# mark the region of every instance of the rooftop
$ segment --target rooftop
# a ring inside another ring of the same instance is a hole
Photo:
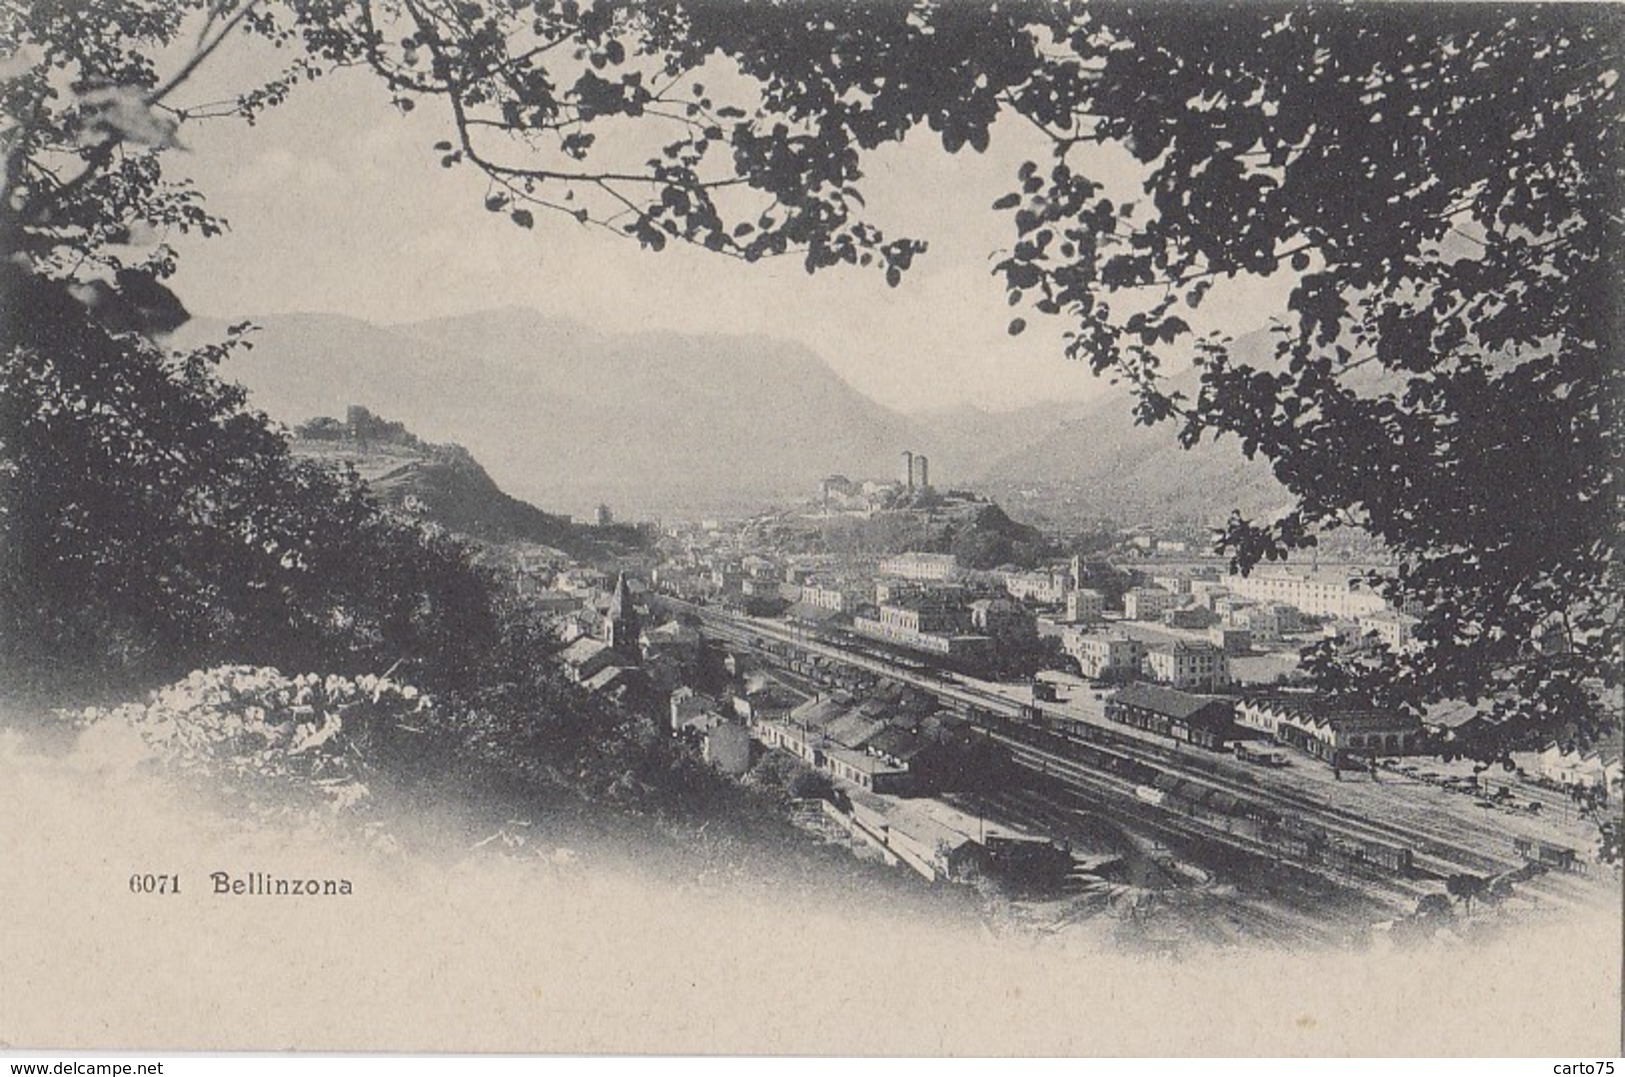
[[[1163,686],[1143,683],[1132,683],[1121,688],[1114,697],[1114,702],[1124,705],[1139,707],[1178,720],[1184,720],[1200,711],[1216,705],[1229,710],[1229,701],[1218,697],[1198,695]]]

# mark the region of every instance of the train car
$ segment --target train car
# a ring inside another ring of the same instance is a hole
[[[1379,842],[1371,841],[1365,843],[1366,858],[1372,863],[1394,874],[1409,874],[1413,867],[1413,853],[1410,848],[1394,846]]]
[[[1567,872],[1584,871],[1584,866],[1579,860],[1575,850],[1543,841],[1536,842],[1526,838],[1519,838],[1514,841],[1515,850],[1528,861]]]
[[[1263,803],[1243,798],[1239,798],[1238,814],[1242,817],[1253,820],[1265,827],[1275,827],[1279,826],[1282,816],[1277,810]]]
[[[1286,855],[1298,860],[1310,863],[1318,861],[1322,847],[1307,836],[1278,830],[1270,844]]]
[[[1153,783],[1159,772],[1154,768],[1139,761],[1116,755],[1108,755],[1110,769],[1114,772],[1128,780],[1144,783]]]
[[[1226,829],[1231,833],[1239,835],[1255,841],[1264,842],[1264,832],[1267,825],[1255,818],[1247,815],[1232,816],[1226,820]]]
[[[1281,748],[1271,745],[1266,746],[1253,742],[1239,741],[1234,746],[1235,755],[1238,760],[1268,767],[1284,767],[1290,765],[1286,752]]]

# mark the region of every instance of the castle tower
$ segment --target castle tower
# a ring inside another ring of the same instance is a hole
[[[914,488],[914,455],[912,451],[904,451],[902,454],[905,461],[905,470],[907,482],[907,487],[911,492]]]
[[[916,460],[919,471],[919,487],[922,492],[928,490],[930,485],[928,471],[928,457],[923,454],[916,456]]]
[[[639,640],[641,633],[641,626],[626,581],[624,572],[618,574],[614,590],[607,610],[602,632],[602,640],[624,658],[634,663],[640,660]]]

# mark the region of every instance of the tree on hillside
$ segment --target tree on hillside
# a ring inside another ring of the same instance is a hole
[[[220,382],[214,367],[243,341],[241,325],[219,343],[175,353],[158,341],[186,319],[186,310],[162,282],[175,268],[174,252],[161,241],[141,243],[161,230],[219,232],[222,224],[202,211],[197,192],[162,179],[161,154],[176,143],[162,103],[251,11],[213,11],[189,60],[163,80],[146,51],[180,33],[182,7],[105,3],[6,8],[0,40],[27,44],[0,65],[4,175],[0,213],[0,501],[0,682],[94,692],[104,685],[151,682],[206,663],[247,662],[338,672],[396,670],[434,688],[466,685],[494,628],[487,585],[460,545],[381,513],[356,478],[296,459],[262,415],[246,410],[243,389]]]
[[[1229,435],[1247,455],[1262,454],[1297,501],[1279,520],[1233,519],[1218,541],[1243,570],[1312,544],[1326,528],[1359,527],[1381,538],[1401,561],[1387,596],[1422,609],[1414,653],[1314,657],[1323,684],[1414,710],[1442,697],[1481,701],[1505,720],[1474,751],[1492,756],[1536,732],[1584,741],[1614,720],[1607,701],[1621,687],[1615,549],[1620,388],[1620,11],[1616,6],[1095,6],[1058,2],[971,4],[582,4],[575,0],[295,0],[286,6],[192,0],[95,1],[70,18],[50,4],[22,11],[8,39],[34,43],[38,54],[6,68],[7,143],[0,237],[39,273],[62,273],[60,251],[115,240],[129,215],[209,229],[189,191],[158,184],[156,160],[180,123],[229,114],[252,116],[322,69],[364,66],[386,82],[398,108],[442,106],[448,134],[435,148],[446,168],[476,167],[490,182],[485,207],[532,228],[538,212],[562,213],[658,250],[679,241],[748,261],[795,253],[811,271],[842,263],[874,268],[895,286],[925,247],[865,220],[861,187],[866,153],[925,127],[948,153],[989,149],[998,123],[1036,128],[1051,148],[1048,160],[1013,163],[1013,190],[995,205],[1012,215],[1015,241],[996,266],[1014,307],[1069,322],[1068,355],[1135,388],[1141,421],[1172,423],[1182,443]],[[203,57],[237,29],[302,47],[283,76],[227,102],[191,106],[173,100],[188,68],[161,79],[148,55],[175,40],[190,11]],[[1279,284],[1272,354],[1250,357],[1192,328],[1226,294],[1220,282],[1250,277]],[[105,262],[100,308],[170,319],[161,257],[136,269]],[[1132,159],[1139,173],[1127,191],[1102,163],[1109,148]],[[1181,394],[1164,375],[1195,363],[1197,387]]]
[[[357,480],[292,456],[285,441],[243,405],[243,390],[219,383],[212,370],[230,344],[172,357],[138,335],[110,333],[65,291],[0,265],[5,291],[29,316],[9,322],[0,341],[0,671],[15,677],[39,670],[60,684],[103,676],[161,679],[210,662],[276,663],[287,668],[363,672],[391,667],[435,687],[464,682],[492,631],[486,584],[458,544],[390,518],[375,507]]]

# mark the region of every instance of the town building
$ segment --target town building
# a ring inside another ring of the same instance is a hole
[[[1250,630],[1224,625],[1214,625],[1208,629],[1208,639],[1211,644],[1220,649],[1228,656],[1248,655],[1252,649],[1252,636]]]
[[[1409,755],[1422,749],[1425,734],[1420,719],[1399,714],[1338,704],[1328,698],[1309,692],[1280,692],[1245,698],[1237,707],[1237,721],[1245,728],[1268,734],[1281,743],[1292,745],[1313,756],[1335,764],[1345,764],[1377,756]]]
[[[985,864],[986,850],[966,826],[947,827],[930,816],[897,802],[859,792],[850,797],[851,811],[848,819],[855,836],[861,836],[881,850],[890,863],[904,863],[930,881],[961,878]]]
[[[752,725],[788,715],[794,702],[781,690],[770,686],[732,695],[730,706],[733,714],[745,722]]]
[[[1196,631],[1210,626],[1217,620],[1217,616],[1203,606],[1194,605],[1164,610],[1162,620],[1166,626]]]
[[[924,592],[906,595],[879,607],[876,616],[860,615],[853,618],[853,630],[868,636],[905,647],[953,658],[977,657],[985,653],[991,641],[989,637],[965,631],[968,618],[964,610],[944,599]]]
[[[951,787],[964,770],[973,741],[960,729],[932,716],[922,716],[899,697],[895,704],[874,698],[857,705],[850,696],[838,694],[810,700],[784,714],[754,721],[750,728],[766,748],[784,750],[843,782],[869,792],[910,795]]]
[[[917,592],[896,597],[879,608],[879,619],[887,628],[910,634],[928,633],[939,634],[951,634],[961,629],[963,621],[960,609],[947,598],[927,592]]]
[[[1621,751],[1617,744],[1583,750],[1564,747],[1554,742],[1543,749],[1539,757],[1539,774],[1548,780],[1567,788],[1604,788],[1612,800],[1617,801],[1621,795],[1622,767]]]
[[[550,614],[566,614],[581,608],[582,602],[580,597],[565,591],[548,589],[526,597],[527,604],[539,612]]]
[[[1109,720],[1213,750],[1222,750],[1237,737],[1234,707],[1229,700],[1192,694],[1159,685],[1131,684],[1120,689],[1107,702],[1105,712]]]
[[[1299,610],[1287,604],[1274,602],[1252,604],[1233,599],[1226,599],[1221,602],[1223,623],[1230,626],[1247,629],[1256,640],[1274,640],[1303,629]]]
[[[1026,638],[1036,635],[1036,618],[1019,604],[1007,599],[980,599],[969,604],[970,622],[973,633],[987,636],[996,640]]]
[[[645,685],[644,674],[640,669],[617,665],[611,665],[604,668],[592,676],[581,682],[581,686],[589,693],[614,697],[637,691]]]
[[[801,586],[799,602],[807,607],[827,609],[837,612],[845,612],[847,608],[847,597],[842,588],[808,582]]]
[[[914,580],[950,581],[958,577],[958,559],[952,554],[908,552],[882,560],[878,568],[879,573]]]
[[[721,716],[721,708],[719,702],[711,696],[697,692],[692,687],[680,686],[669,694],[669,712],[670,730],[674,736],[686,729],[692,720],[707,715]]]
[[[1177,689],[1203,689],[1210,690],[1227,686],[1233,682],[1227,657],[1224,651],[1207,642],[1188,642],[1181,640],[1150,647],[1143,658],[1143,671],[1149,678]]]
[[[1130,678],[1138,676],[1147,648],[1144,642],[1124,636],[1080,632],[1073,628],[1062,632],[1062,649],[1078,661],[1083,675],[1093,680]]]
[[[833,777],[872,792],[899,792],[908,786],[908,768],[892,761],[874,756],[862,751],[837,745],[829,745],[824,750],[824,767]]]
[[[643,658],[647,660],[662,654],[677,652],[687,655],[697,650],[701,643],[700,633],[693,627],[676,620],[672,620],[655,628],[643,630],[640,642],[640,648]]]
[[[1402,612],[1387,609],[1357,617],[1356,622],[1359,636],[1371,638],[1384,645],[1392,652],[1397,654],[1411,649],[1414,629],[1420,622],[1418,618]]]
[[[958,605],[962,604],[967,596],[966,588],[955,584],[898,580],[881,577],[873,582],[868,598],[877,604],[883,605],[913,596],[922,596],[929,601]]]
[[[830,575],[817,575],[810,578],[802,584],[799,599],[800,604],[813,608],[824,609],[840,613],[852,613],[859,607],[873,600],[874,587],[869,582]]]
[[[824,765],[825,727],[848,711],[847,705],[833,697],[820,697],[803,704],[781,719],[765,720],[752,726],[753,735],[768,749],[784,751],[795,756],[812,767],[822,769]]]
[[[614,649],[600,640],[584,636],[571,643],[559,653],[559,658],[574,682],[581,685],[606,668],[617,664],[618,656]]]
[[[1003,579],[1006,591],[1014,598],[1046,605],[1061,604],[1065,599],[1070,581],[1068,572],[1058,570],[1045,572],[1007,573]]]
[[[1232,574],[1226,578],[1225,584],[1233,594],[1262,603],[1282,603],[1311,616],[1352,619],[1387,608],[1386,600],[1362,577],[1343,572],[1310,571],[1276,568],[1259,570],[1247,575]]]
[[[1068,591],[1065,600],[1065,620],[1070,623],[1086,623],[1101,620],[1104,614],[1105,604],[1104,594],[1096,590],[1085,588]]]
[[[1160,621],[1165,611],[1175,606],[1178,602],[1177,597],[1166,590],[1154,587],[1137,587],[1129,590],[1124,596],[1124,609],[1126,619],[1134,621]]]

